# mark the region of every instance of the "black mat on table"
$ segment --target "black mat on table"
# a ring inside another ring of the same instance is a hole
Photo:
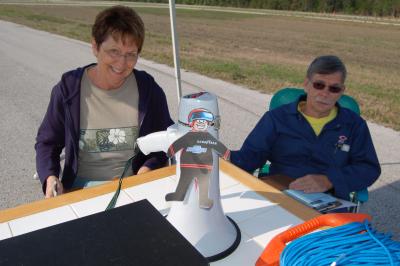
[[[140,265],[149,266],[153,265],[172,266],[185,265],[183,266],[208,265],[207,260],[169,223],[146,199],[134,203],[46,228],[0,241],[0,265],[10,265],[14,266],[21,265],[49,265],[53,266],[64,265],[72,266],[79,265],[94,265],[98,266],[105,265]]]

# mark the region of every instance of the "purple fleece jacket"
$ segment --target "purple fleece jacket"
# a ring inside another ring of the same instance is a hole
[[[67,189],[71,187],[76,177],[78,165],[80,118],[80,93],[81,81],[84,70],[94,64],[93,64],[64,73],[60,81],[52,90],[50,101],[48,108],[38,132],[35,145],[36,153],[36,165],[40,180],[42,184],[43,191],[45,191],[47,177],[51,175],[59,176],[60,171],[60,154],[63,148],[65,148],[65,163],[62,180],[63,186]],[[165,95],[163,91],[151,75],[143,71],[139,71],[135,69],[133,72],[137,82],[139,94],[139,137],[155,132],[164,130],[173,123],[169,113]],[[142,165],[155,169],[164,166],[167,159],[166,155],[162,152],[152,153],[146,156],[143,153],[139,152],[132,164],[133,173],[136,173]]]

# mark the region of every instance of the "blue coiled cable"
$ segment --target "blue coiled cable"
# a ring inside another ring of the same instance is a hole
[[[370,227],[368,220],[366,220],[362,223],[356,222],[310,234],[304,236],[295,240],[288,244],[281,254],[280,259],[280,265],[285,266],[328,265],[328,266],[351,265],[357,266],[360,265],[366,266],[393,265],[400,265],[400,243],[391,239],[391,235],[380,233]]]

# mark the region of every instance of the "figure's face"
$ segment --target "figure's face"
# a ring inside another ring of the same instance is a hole
[[[325,117],[329,115],[330,111],[334,108],[335,104],[342,95],[344,93],[345,87],[342,80],[342,74],[339,72],[331,74],[314,74],[311,79],[306,78],[304,82],[304,87],[307,94],[307,99],[306,106],[304,111],[306,115],[317,118]]]
[[[193,124],[193,130],[196,131],[203,131],[207,130],[208,126],[208,121],[206,120],[195,120]]]
[[[99,47],[93,40],[92,43],[92,49],[94,54],[97,58],[97,62],[98,76],[106,82],[108,88],[111,89],[119,88],[130,74],[137,63],[138,55],[138,48],[133,38],[131,37],[126,37],[124,43],[120,37],[117,41],[110,35]]]

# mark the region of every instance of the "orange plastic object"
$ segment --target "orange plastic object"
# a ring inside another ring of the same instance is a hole
[[[371,220],[371,216],[364,214],[342,213],[332,213],[319,216],[308,221],[302,224],[298,225],[283,232],[277,235],[270,241],[257,261],[255,266],[279,266],[280,255],[283,250],[286,246],[286,243],[322,227],[327,226],[334,227],[343,225],[348,223],[355,222],[362,222],[366,219]]]

